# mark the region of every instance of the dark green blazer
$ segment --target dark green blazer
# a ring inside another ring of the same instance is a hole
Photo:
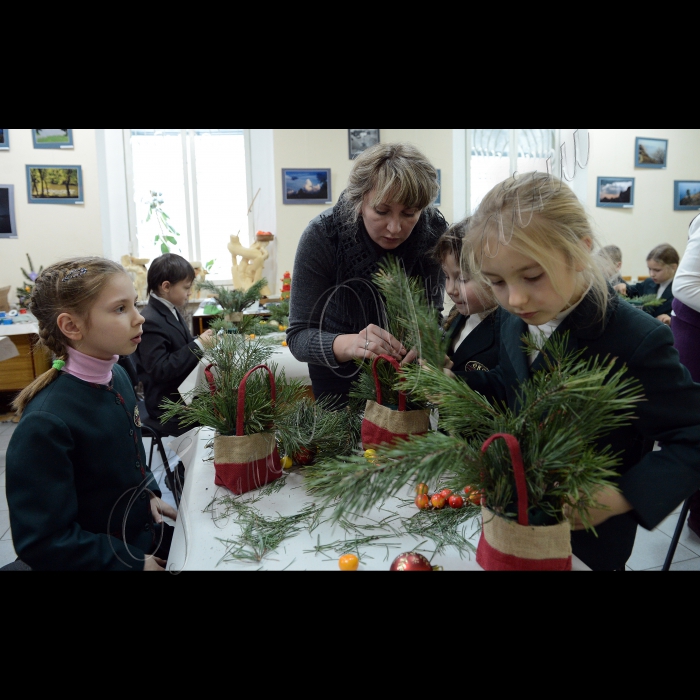
[[[638,523],[649,530],[654,528],[700,486],[700,385],[694,383],[687,369],[680,363],[670,328],[623,301],[610,289],[611,297],[602,320],[598,317],[595,305],[588,296],[564,321],[554,333],[569,331],[570,348],[583,350],[583,358],[611,356],[615,358],[615,372],[625,364],[628,369],[627,376],[636,377],[642,385],[647,400],[637,403],[636,419],[601,439],[600,447],[610,443],[613,453],[623,451],[618,486],[635,509],[628,514],[612,517],[596,528],[599,537],[587,532],[572,532],[573,552],[594,570],[622,570],[631,553]],[[516,316],[506,314],[501,329],[501,349],[499,366],[491,372],[471,372],[464,378],[472,387],[495,401],[507,401],[510,407],[517,410],[516,393],[519,383],[527,379],[543,365],[541,354],[531,368],[521,346],[521,337],[528,332],[527,325]],[[652,451],[655,440],[660,443],[662,450]]]
[[[501,316],[504,312],[499,308],[484,319],[462,342],[454,352],[450,351],[448,355],[453,363],[452,372],[459,377],[468,372],[483,368],[489,370],[497,366],[500,346],[500,332]],[[451,344],[454,339],[462,330],[469,317],[459,314],[454,320],[446,332]]]
[[[6,487],[14,549],[19,557],[34,570],[142,570],[145,554],[156,550],[157,545],[148,489],[158,496],[162,495],[146,463],[134,391],[126,372],[117,364],[113,370],[112,388],[90,384],[64,373],[31,400],[13,434],[6,455]]]

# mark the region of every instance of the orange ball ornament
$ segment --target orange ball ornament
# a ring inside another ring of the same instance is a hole
[[[419,483],[416,487],[416,494],[419,495],[428,494],[429,492],[429,488],[427,484],[423,483]]]
[[[424,510],[429,509],[430,505],[430,497],[426,494],[419,494],[415,499],[415,504],[419,509]]]
[[[359,558],[354,554],[343,554],[339,559],[339,566],[340,570],[345,571],[356,571],[359,566]]]
[[[430,501],[431,505],[436,509],[441,509],[445,507],[446,501],[442,494],[439,493],[431,495]]]

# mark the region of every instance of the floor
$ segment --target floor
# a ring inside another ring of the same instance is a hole
[[[678,521],[679,506],[675,512],[666,519],[652,532],[639,527],[634,549],[628,563],[627,569],[633,571],[660,571],[664,563],[675,527]],[[12,562],[17,558],[13,548],[10,528],[9,513],[5,491],[5,454],[16,424],[9,422],[0,422],[0,567]],[[678,571],[700,571],[700,538],[684,525],[671,568]],[[154,456],[153,472],[160,484],[164,499],[175,506],[172,494],[162,482],[164,471],[160,460]],[[174,453],[169,453],[175,458],[170,462],[173,466],[177,462]],[[148,440],[145,440],[146,450],[148,455]]]

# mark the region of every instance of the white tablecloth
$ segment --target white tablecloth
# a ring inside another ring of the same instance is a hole
[[[316,547],[354,539],[369,534],[382,534],[378,531],[348,532],[339,526],[322,521],[310,532],[305,530],[284,541],[272,552],[255,563],[227,561],[227,552],[241,530],[235,516],[221,517],[223,506],[217,499],[232,495],[227,489],[214,485],[215,470],[211,450],[206,447],[213,437],[213,430],[192,431],[170,445],[181,457],[186,468],[186,478],[167,569],[172,572],[206,570],[229,571],[288,570],[316,570],[339,571],[338,560],[344,551],[315,552]],[[395,558],[403,552],[419,551],[435,565],[446,571],[481,571],[473,553],[460,554],[456,547],[450,546],[444,552],[433,554],[436,545],[429,539],[415,539],[409,535],[397,537],[387,530],[377,544],[360,547],[360,571],[379,570],[388,571]],[[286,482],[279,492],[264,497],[252,506],[268,518],[295,515],[314,500],[306,493],[301,472],[293,470],[282,477]],[[415,514],[415,505],[405,505],[401,499],[391,497],[379,508],[375,508],[366,515],[351,520],[359,524],[373,524],[399,516],[407,518]],[[466,538],[473,534],[472,543],[477,546],[478,515],[464,526]],[[575,556],[573,570],[588,570]],[[254,499],[258,491],[234,498],[238,500]],[[415,494],[407,492],[406,497],[412,499]]]

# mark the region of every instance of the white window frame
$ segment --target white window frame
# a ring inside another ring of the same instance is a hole
[[[254,242],[256,230],[275,231],[276,215],[274,208],[274,160],[271,156],[272,152],[272,130],[259,130],[243,129],[246,159],[246,181],[247,201],[253,203],[248,212],[248,233],[249,243]],[[185,181],[187,240],[192,259],[201,259],[201,250],[197,229],[198,215],[198,197],[196,187],[196,155],[194,145],[194,129],[181,130],[184,169],[186,174]],[[139,257],[139,249],[136,205],[133,193],[133,160],[130,142],[132,129],[122,129],[122,134],[126,187],[126,204],[128,212],[129,234],[129,247],[132,255]],[[229,285],[233,283],[231,279],[212,280],[216,284]],[[271,287],[275,286],[273,281],[276,277],[276,269],[270,283]],[[256,149],[260,155],[256,162],[255,153]]]

